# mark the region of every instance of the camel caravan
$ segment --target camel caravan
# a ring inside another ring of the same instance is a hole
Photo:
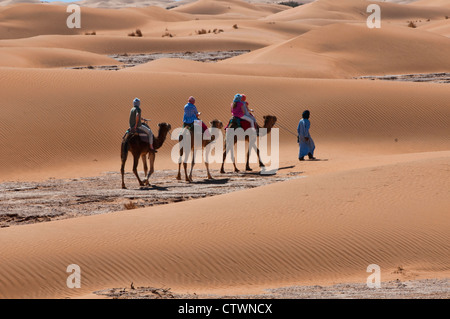
[[[236,94],[231,105],[231,118],[225,128],[221,121],[216,119],[210,122],[210,128],[199,118],[200,114],[195,105],[195,98],[191,96],[184,107],[183,126],[171,135],[178,136],[178,147],[172,151],[172,160],[178,164],[178,172],[176,179],[181,181],[181,165],[183,164],[186,182],[193,182],[192,174],[198,152],[205,157],[205,163],[208,179],[213,179],[209,169],[210,157],[214,148],[215,160],[222,163],[220,172],[225,174],[224,165],[229,152],[230,153],[235,172],[239,172],[236,163],[236,157],[234,153],[234,148],[239,141],[243,141],[249,145],[246,155],[246,171],[252,171],[249,164],[250,160],[250,155],[252,148],[256,153],[259,166],[265,168],[260,155],[260,150],[256,144],[256,138],[270,133],[277,120],[276,116],[269,115],[263,116],[264,123],[262,127],[258,125],[252,109],[248,109],[248,103],[244,94]],[[126,189],[124,180],[125,166],[129,151],[133,156],[133,171],[138,181],[140,186],[149,186],[151,176],[154,171],[155,157],[158,149],[162,147],[172,126],[167,123],[158,123],[158,133],[155,137],[148,124],[148,120],[142,117],[142,112],[140,106],[140,101],[137,97],[133,102],[133,106],[130,112],[130,126],[123,137],[121,147],[121,168],[122,188]],[[137,169],[140,157],[142,159],[144,170],[144,181],[140,178]],[[191,165],[188,175],[188,160]],[[225,139],[222,133],[223,128],[225,132]],[[224,142],[227,147],[223,149]],[[148,155],[149,165],[146,160]],[[213,144],[217,144],[215,150]],[[263,153],[268,154],[266,149]]]

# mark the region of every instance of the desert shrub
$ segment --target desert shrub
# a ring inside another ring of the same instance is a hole
[[[173,37],[174,35],[167,31],[161,36],[164,37]]]
[[[205,34],[208,32],[204,29],[200,29],[202,30],[198,30],[197,29],[196,34],[202,35],[200,34]]]
[[[96,31],[92,31],[94,32],[86,32],[85,35],[96,35]]]
[[[142,30],[138,29],[136,31],[136,36],[141,37],[143,36],[141,31]]]
[[[133,32],[132,32],[127,35],[129,36],[133,36],[133,37],[137,35]]]
[[[293,7],[293,8],[301,5],[303,4],[295,1],[281,1],[283,2],[278,2],[278,4],[292,7]]]
[[[449,16],[445,16],[445,19],[449,19]]]
[[[238,25],[236,24],[234,24],[233,27],[234,29],[238,29]]]
[[[124,203],[124,207],[128,210],[135,209],[137,208],[136,204],[131,201],[128,203]]]
[[[416,28],[417,27],[415,23],[412,21],[410,21],[408,25],[408,27],[412,28]]]

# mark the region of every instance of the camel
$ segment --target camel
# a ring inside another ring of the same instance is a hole
[[[191,141],[191,146],[190,151],[191,149],[192,159],[191,166],[189,176],[187,173],[187,163],[183,160],[183,164],[185,175],[185,180],[189,182],[193,182],[192,177],[193,168],[195,163],[194,137],[194,131],[189,129]],[[180,156],[178,166],[178,173],[176,179],[181,181],[181,165],[183,153],[183,149],[180,149]],[[223,123],[216,119],[210,122],[212,128],[223,129]],[[215,137],[216,136],[212,135],[211,140],[202,140],[202,152],[205,147],[209,144],[214,141]],[[205,159],[205,164],[207,171],[207,179],[213,179],[210,173],[209,168],[209,164]],[[180,143],[185,132],[185,131],[181,133],[179,139]],[[186,127],[184,130],[189,130]]]
[[[138,180],[140,186],[150,185],[149,182],[150,177],[154,170],[155,152],[149,152],[149,146],[148,142],[142,141],[139,135],[135,133],[127,133],[122,140],[121,151],[121,162],[122,188],[126,189],[124,181],[124,169],[129,150],[133,155],[133,171]],[[155,150],[160,148],[163,144],[167,135],[171,128],[171,125],[167,123],[158,123],[158,136],[155,136],[153,145]],[[141,156],[144,167],[144,172],[146,177],[142,182],[137,171],[138,161]],[[146,158],[146,154],[149,154],[150,172],[148,169]]]
[[[275,124],[277,120],[276,116],[268,115],[263,116],[264,122],[263,128],[267,128],[267,135],[271,130]],[[251,150],[250,146],[247,152],[246,163],[246,171],[252,171],[249,164],[249,159]],[[227,151],[225,148],[223,155],[223,159],[221,167],[220,173],[224,174],[225,172],[224,167]],[[266,166],[262,162],[260,158],[260,152],[257,146],[256,149],[260,168]],[[237,168],[235,163],[236,159],[234,155],[234,151],[231,149],[232,153],[234,170],[236,172],[241,172]],[[230,128],[237,129],[238,125],[236,121],[232,121]],[[233,147],[237,142],[237,138],[235,135]],[[256,129],[258,136],[259,134],[259,125]],[[247,135],[245,138],[246,142],[250,141]]]

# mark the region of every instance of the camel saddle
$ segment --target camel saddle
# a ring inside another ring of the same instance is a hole
[[[233,126],[237,128],[242,128],[244,131],[251,127],[251,123],[243,119],[236,117],[233,116],[225,128],[225,130]]]
[[[149,143],[148,142],[148,135],[144,132],[139,130],[139,127],[136,132],[130,128],[128,128],[123,137],[123,139],[129,139],[135,136],[140,136],[138,137],[142,140],[141,141]],[[143,125],[145,125],[144,123]]]

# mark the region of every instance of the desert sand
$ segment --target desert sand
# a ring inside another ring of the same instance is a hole
[[[182,126],[183,106],[192,94],[203,121],[230,120],[229,105],[235,93],[245,93],[259,123],[265,115],[276,115],[279,132],[280,164],[279,181],[239,188],[239,178],[232,192],[180,201],[169,201],[161,205],[107,210],[72,206],[69,218],[32,223],[11,223],[0,229],[0,298],[97,298],[96,292],[133,285],[140,287],[168,288],[178,296],[243,296],[267,294],[283,298],[334,297],[344,283],[358,287],[357,293],[347,291],[344,297],[367,298],[429,297],[429,290],[438,297],[448,298],[450,213],[450,92],[448,83],[370,80],[357,77],[413,74],[450,73],[450,8],[447,0],[391,1],[379,3],[382,11],[382,28],[369,30],[366,25],[368,0],[318,0],[293,8],[270,1],[202,0],[182,2],[167,10],[162,2],[136,1],[136,8],[113,1],[108,9],[99,0],[82,2],[82,29],[67,29],[66,5],[2,2],[0,13],[0,198],[13,206],[0,205],[2,217],[20,211],[20,201],[34,198],[27,185],[44,190],[49,181],[91,179],[89,191],[95,191],[95,180],[101,180],[102,196],[112,195],[130,202],[136,192],[162,198],[167,187],[173,194],[190,185],[169,175],[178,168],[169,155],[176,142],[169,136],[156,155],[154,187],[141,189],[131,174],[131,153],[126,166],[128,190],[122,190],[119,179],[101,177],[120,170],[120,146],[134,97],[140,97],[143,117],[151,119],[150,126],[157,135],[159,122],[171,123],[172,129]],[[110,55],[153,53],[225,51],[242,50],[250,52],[215,63],[165,58],[115,71],[85,68],[121,64]],[[298,162],[297,125],[305,108],[311,110],[311,133],[315,141],[317,161]],[[384,287],[416,287],[408,294],[375,294],[364,289],[370,264],[379,264]],[[216,179],[244,176],[252,182],[262,179],[256,163],[252,163],[253,175],[232,173],[232,164],[226,164],[227,175],[220,174],[216,163],[211,165]],[[66,268],[72,263],[81,267],[81,288],[68,289]],[[205,178],[203,164],[197,164],[192,191],[211,184]],[[72,196],[80,195],[84,187],[74,183]],[[48,206],[33,206],[32,212],[49,210]],[[139,28],[143,37],[127,35]],[[174,180],[165,185],[158,176]],[[424,288],[423,284],[439,286],[435,289]],[[318,293],[318,285],[328,288]]]

